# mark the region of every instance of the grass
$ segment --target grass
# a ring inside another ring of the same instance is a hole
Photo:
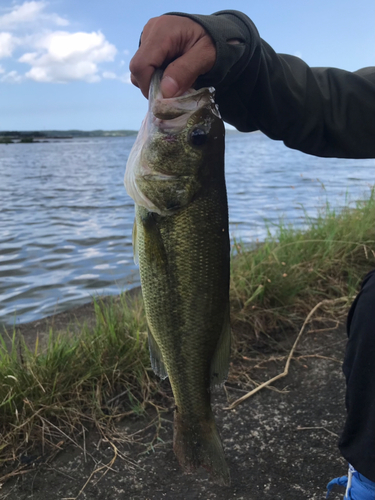
[[[37,342],[33,352],[22,342],[19,346],[15,332],[11,340],[11,349],[7,348],[3,339],[0,351],[0,463],[17,456],[35,443],[45,446],[53,445],[65,435],[72,438],[82,431],[82,426],[93,424],[102,432],[108,432],[115,421],[129,414],[142,412],[156,386],[149,376],[149,360],[146,345],[146,327],[141,298],[133,300],[130,306],[124,294],[116,304],[114,299],[106,304],[99,301],[95,302],[96,325],[93,329],[83,326],[79,334],[66,333],[55,335],[51,329],[46,347],[42,349]],[[121,393],[121,405],[116,397]]]
[[[357,202],[354,208],[348,207],[338,213],[328,205],[320,213],[316,219],[306,218],[307,229],[299,229],[280,223],[274,235],[269,234],[265,242],[258,245],[254,251],[248,251],[245,246],[237,245],[237,254],[232,260],[231,298],[232,304],[232,320],[239,323],[243,322],[257,333],[291,325],[303,320],[306,315],[317,302],[326,299],[333,299],[345,296],[353,298],[365,273],[375,266],[375,196],[373,191],[368,199]],[[329,315],[336,315],[336,311],[325,311]]]
[[[160,385],[151,372],[149,361],[143,305],[140,298],[131,300],[124,295],[107,302],[95,301],[95,323],[94,327],[82,326],[77,333],[70,331],[58,335],[51,329],[46,347],[37,344],[32,352],[13,332],[10,349],[3,340],[0,348],[0,464],[18,458],[32,448],[39,447],[42,454],[45,448],[58,447],[59,440],[75,440],[86,426],[95,426],[103,435],[109,435],[120,418],[143,412],[148,403],[155,402]],[[321,300],[348,297],[346,308],[331,307],[323,309],[324,319],[342,317],[348,306],[350,297],[354,296],[365,273],[375,266],[375,197],[373,191],[369,198],[337,213],[328,206],[316,219],[307,219],[307,229],[301,230],[280,223],[273,237],[270,233],[265,242],[250,250],[236,243],[236,253],[232,260],[231,297],[231,312],[235,335],[233,359],[249,344],[249,332],[254,336],[280,329],[300,327],[307,313]]]

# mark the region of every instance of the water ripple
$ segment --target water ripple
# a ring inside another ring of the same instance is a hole
[[[139,284],[138,270],[133,261],[131,238],[134,214],[133,203],[124,190],[123,175],[128,155],[135,137],[122,138],[82,139],[48,143],[0,145],[0,321],[7,323],[30,321],[88,301],[97,293],[114,294]],[[374,160],[343,160],[314,158],[286,148],[282,143],[271,141],[261,134],[229,134],[226,146],[226,167],[231,237],[248,242],[264,239],[266,232],[265,219],[271,228],[281,218],[299,225],[303,224],[304,209],[313,217],[318,208],[325,204],[327,197],[334,206],[342,207],[348,195],[353,199],[360,198],[374,181]]]

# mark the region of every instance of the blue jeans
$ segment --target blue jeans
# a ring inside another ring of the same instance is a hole
[[[375,500],[375,483],[371,481],[364,476],[358,472],[349,464],[349,469],[348,476],[344,476],[339,478],[333,479],[327,486],[327,499],[332,488],[335,484],[343,486],[346,486],[346,491],[345,495],[344,500]]]

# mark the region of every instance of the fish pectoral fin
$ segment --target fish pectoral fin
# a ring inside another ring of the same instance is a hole
[[[163,357],[159,347],[150,330],[148,327],[148,339],[150,355],[151,364],[152,368],[156,375],[157,375],[163,380],[168,377],[168,373],[164,364]]]
[[[211,362],[210,371],[210,385],[211,389],[222,385],[226,380],[228,375],[231,343],[231,332],[230,321],[229,306],[228,304],[226,311],[221,334],[217,344],[216,349]]]
[[[132,233],[132,238],[133,254],[134,262],[137,266],[139,263],[139,254],[138,250],[137,231],[137,223],[136,218],[134,221]]]

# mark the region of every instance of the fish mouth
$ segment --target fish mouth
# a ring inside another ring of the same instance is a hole
[[[159,69],[154,72],[150,83],[148,110],[128,158],[124,181],[127,192],[132,197],[136,204],[160,215],[168,215],[187,205],[198,188],[198,183],[187,167],[176,176],[178,169],[174,168],[172,174],[168,172],[169,164],[164,165],[157,157],[159,153],[163,156],[163,151],[169,150],[171,155],[175,154],[185,154],[184,144],[190,140],[190,130],[197,122],[208,135],[213,122],[211,114],[221,118],[214,100],[215,93],[214,88],[190,89],[179,97],[164,98],[161,92],[160,86],[163,75],[163,71]],[[188,172],[192,175],[180,175]]]
[[[182,95],[178,97],[164,98],[161,92],[160,87],[163,74],[162,70],[158,69],[154,73],[151,80],[149,91],[149,115],[153,118],[149,121],[151,126],[155,126],[163,130],[173,129],[180,130],[185,126],[188,119],[194,112],[203,107],[209,106],[217,116],[221,117],[215,103],[215,90],[213,87],[200,89],[196,90],[191,88]]]

